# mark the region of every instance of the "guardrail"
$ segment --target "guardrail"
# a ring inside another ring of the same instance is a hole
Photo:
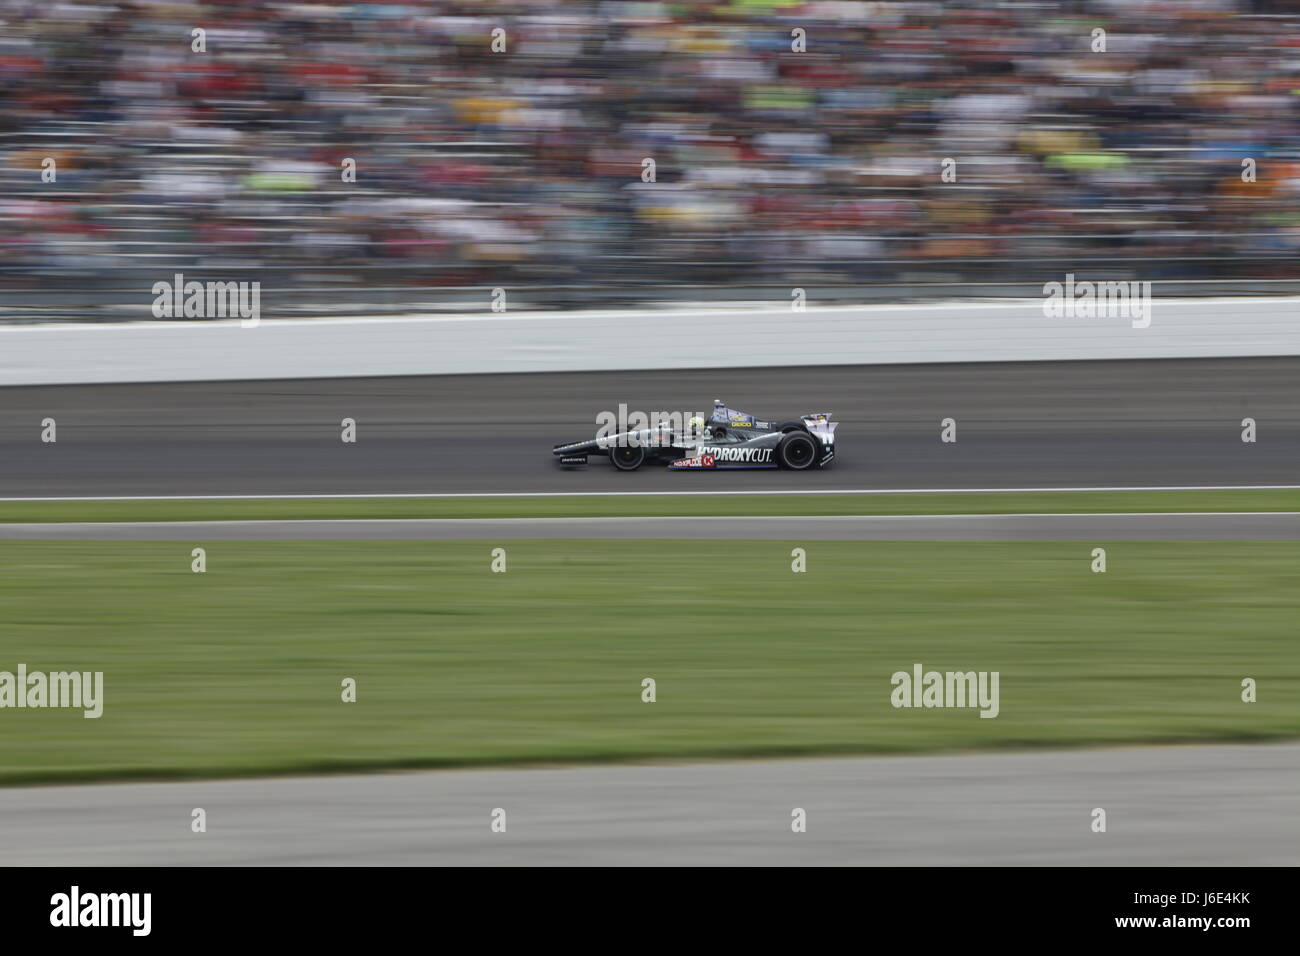
[[[1160,277],[1165,260],[1094,259],[1083,263],[1070,259],[1042,258],[1026,260],[919,260],[887,263],[903,277],[848,281],[834,273],[841,263],[787,264],[795,272],[783,283],[757,268],[731,269],[727,281],[696,281],[692,275],[723,271],[722,264],[705,261],[675,269],[673,282],[653,282],[630,273],[600,280],[539,282],[513,268],[479,276],[394,266],[340,265],[333,268],[293,266],[207,267],[124,264],[102,276],[89,277],[79,269],[47,267],[38,275],[0,264],[0,323],[148,321],[152,319],[153,285],[182,273],[187,281],[259,281],[263,318],[298,318],[361,313],[377,315],[486,312],[491,308],[493,289],[504,288],[510,310],[626,309],[735,302],[762,303],[773,308],[788,308],[794,288],[801,288],[810,302],[839,305],[1040,298],[1044,284],[1072,273],[1079,280],[1109,281],[1150,280],[1157,297],[1300,295],[1300,275],[1265,273],[1252,277],[1216,276],[1206,267],[1193,276]],[[1182,268],[1186,259],[1167,261]],[[885,263],[869,267],[883,273]]]

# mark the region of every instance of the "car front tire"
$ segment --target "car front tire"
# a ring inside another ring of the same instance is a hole
[[[644,447],[640,445],[622,445],[613,447],[609,451],[609,459],[616,469],[623,471],[633,471],[639,468],[644,462],[646,458],[646,452]]]

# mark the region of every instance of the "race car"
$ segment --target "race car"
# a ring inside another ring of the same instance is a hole
[[[682,426],[664,420],[650,427],[598,435],[593,439],[554,446],[553,453],[563,468],[586,466],[590,455],[607,456],[611,464],[620,471],[633,471],[645,464],[665,465],[671,470],[809,469],[826,467],[834,459],[834,434],[838,423],[831,421],[830,413],[809,413],[795,420],[766,421],[728,407],[717,399],[708,418],[694,416]]]

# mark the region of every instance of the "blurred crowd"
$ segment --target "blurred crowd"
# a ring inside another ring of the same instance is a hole
[[[0,276],[6,282],[195,268],[263,271],[290,285],[332,275],[427,285],[881,282],[935,274],[974,279],[1055,275],[1088,262],[1142,269],[1145,278],[1286,275],[1300,239],[1300,10],[1281,0],[951,0],[947,2],[534,0],[378,3],[128,0],[0,0]]]

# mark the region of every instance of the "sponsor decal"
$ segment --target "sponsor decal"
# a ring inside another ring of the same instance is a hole
[[[712,450],[712,455],[719,461],[748,463],[753,464],[772,463],[773,448],[757,448],[740,446],[738,447],[723,447]]]
[[[715,467],[715,457],[711,454],[706,454],[695,457],[679,459],[672,463],[672,468],[711,468]]]

